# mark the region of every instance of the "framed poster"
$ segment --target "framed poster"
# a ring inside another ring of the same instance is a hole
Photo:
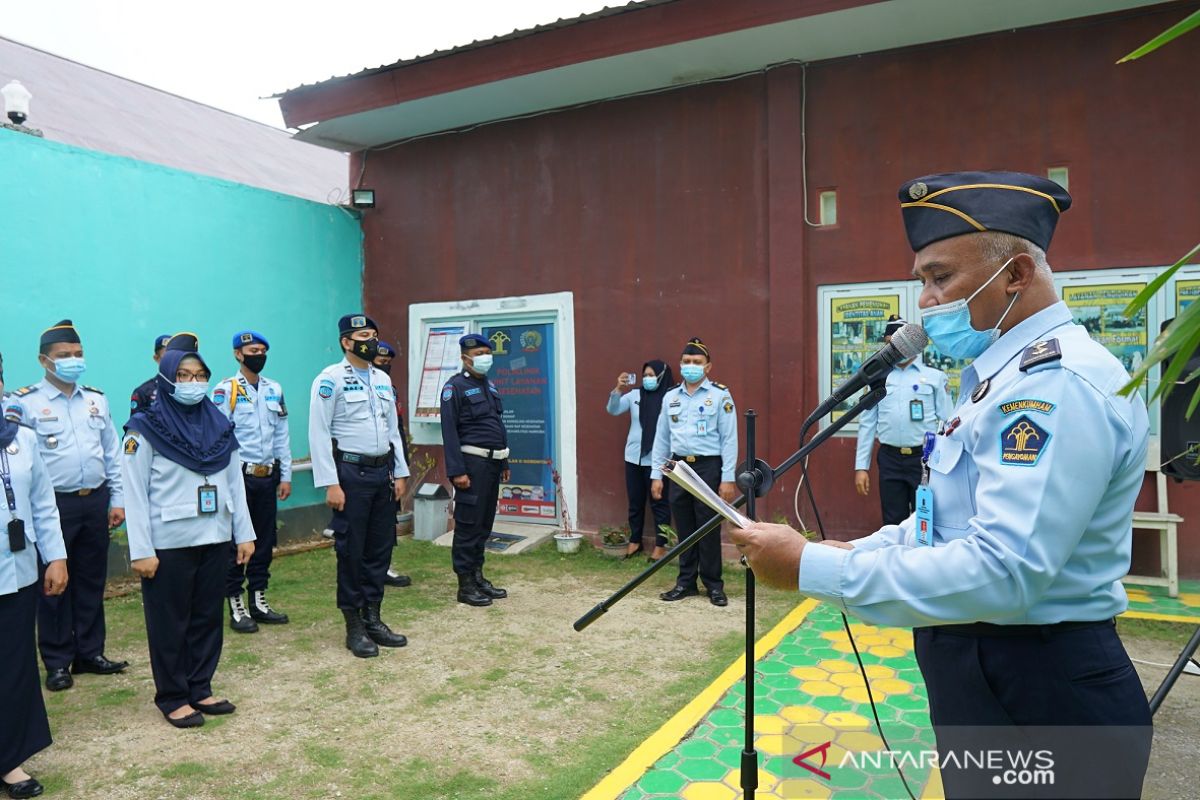
[[[889,317],[901,314],[901,291],[888,293],[870,294],[853,294],[849,296],[830,295],[826,301],[826,326],[822,332],[829,342],[827,376],[828,393],[854,374],[868,357],[883,346],[882,337]],[[833,412],[829,419],[836,420],[852,403],[848,401]]]
[[[1074,321],[1085,328],[1094,340],[1101,344],[1120,361],[1127,372],[1135,371],[1144,360],[1148,349],[1149,335],[1149,315],[1145,307],[1131,319],[1124,316],[1125,307],[1147,286],[1147,281],[1122,283],[1089,283],[1081,285],[1064,285],[1062,289],[1063,300],[1071,311]],[[1143,386],[1143,396],[1147,394],[1147,388]]]
[[[413,419],[440,420],[440,392],[446,381],[458,371],[461,361],[459,339],[466,334],[470,322],[456,321],[430,325],[426,332],[421,362],[422,366],[417,393],[417,399],[411,415]]]

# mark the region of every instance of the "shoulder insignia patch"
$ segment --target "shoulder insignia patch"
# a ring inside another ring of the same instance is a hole
[[[1001,463],[1005,464],[1031,467],[1036,465],[1049,442],[1052,435],[1031,420],[1028,416],[1023,414],[1012,424],[1002,429],[1000,434],[1001,456]]]
[[[1059,361],[1062,355],[1060,346],[1056,337],[1036,342],[1023,351],[1019,367],[1020,371],[1028,371],[1032,368],[1041,365]],[[1054,364],[1054,368],[1061,365]]]
[[[721,383],[715,381],[711,381],[711,385],[720,390],[727,391],[728,387]]]
[[[135,434],[131,433],[126,438],[124,445],[124,453],[127,455],[135,455],[140,445],[138,440]]]
[[[324,379],[319,382],[317,393],[319,397],[323,399],[329,399],[333,396],[335,385],[334,381],[328,379]]]
[[[103,395],[104,393],[102,390],[93,386],[86,385],[82,385],[82,389],[98,394]]]
[[[727,400],[724,404],[723,408],[726,413],[731,413],[735,407],[731,401]]]
[[[998,408],[1006,416],[1013,413],[1024,411],[1033,411],[1045,414],[1050,414],[1056,408],[1055,404],[1045,401],[1034,399],[1022,399],[1000,404]]]
[[[19,422],[23,421],[24,413],[24,407],[19,403],[14,401],[10,401],[4,404],[4,409],[3,413],[5,418]]]
[[[23,397],[36,391],[38,387],[36,385],[29,385],[16,390],[13,394],[18,397]]]
[[[451,399],[454,394],[454,390],[452,386],[447,385],[443,390],[441,397],[442,397],[442,401],[447,401]]]
[[[214,391],[213,398],[213,404],[220,405],[227,399],[227,391],[224,384],[222,384]]]

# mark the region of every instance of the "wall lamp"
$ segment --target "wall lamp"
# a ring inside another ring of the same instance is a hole
[[[375,208],[375,191],[372,189],[353,189],[351,193],[351,206],[358,209]]]

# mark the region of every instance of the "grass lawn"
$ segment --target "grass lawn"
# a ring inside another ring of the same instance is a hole
[[[456,604],[448,549],[403,539],[394,562],[414,579],[414,587],[388,590],[383,618],[410,638],[410,646],[367,660],[354,659],[344,647],[342,619],[334,604],[334,556],[329,548],[277,559],[273,569],[271,602],[293,622],[244,636],[225,629],[225,648],[213,688],[240,706],[232,717],[212,718],[199,730],[181,731],[169,727],[155,709],[139,592],[108,601],[108,656],[133,662],[123,676],[78,676],[75,689],[46,696],[56,744],[27,764],[52,796],[122,798],[482,798],[505,800],[562,800],[579,796],[729,665],[743,650],[744,583],[740,566],[725,565],[730,607],[718,610],[701,597],[666,605],[656,595],[673,584],[673,564],[580,635],[570,623],[644,567],[645,560],[615,561],[589,550],[573,556],[557,555],[552,544],[522,556],[491,556],[488,575],[511,596],[484,610]],[[800,601],[795,595],[760,589],[758,623],[764,633]]]

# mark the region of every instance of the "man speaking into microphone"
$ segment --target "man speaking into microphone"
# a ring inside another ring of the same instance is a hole
[[[1076,324],[1057,295],[1045,253],[1060,216],[1072,203],[1064,188],[1044,178],[1006,171],[929,175],[903,184],[899,193],[902,217],[915,258],[913,273],[923,286],[919,302],[923,327],[942,353],[974,361],[963,370],[958,405],[939,432],[926,435],[921,491],[933,500],[908,518],[855,541],[811,544],[788,526],[759,523],[730,534],[761,581],[821,599],[869,623],[913,627],[916,656],[928,688],[931,717],[942,753],[965,744],[966,726],[1055,726],[1072,731],[1068,744],[1088,743],[1086,778],[1074,767],[1084,762],[1059,748],[1054,794],[1037,796],[1138,797],[1150,750],[1151,719],[1145,693],[1116,632],[1114,618],[1128,606],[1120,580],[1130,568],[1132,510],[1145,470],[1148,435],[1147,411],[1140,395],[1119,396],[1129,377],[1118,361]],[[999,797],[1007,790],[973,772],[942,768],[947,797]]]

